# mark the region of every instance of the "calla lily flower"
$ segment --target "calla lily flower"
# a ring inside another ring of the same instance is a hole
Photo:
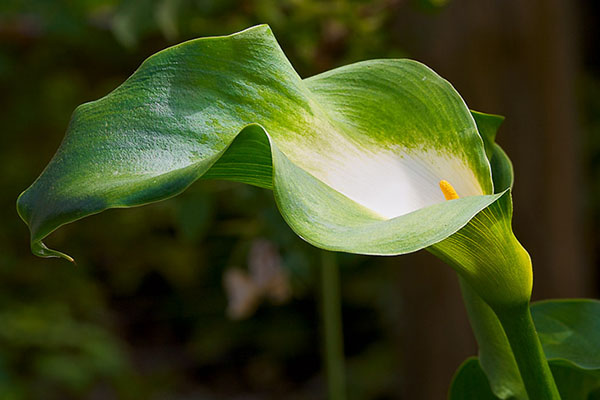
[[[528,301],[531,290],[531,267],[528,255],[512,235],[510,188],[513,179],[509,160],[493,140],[500,118],[470,111],[454,88],[425,65],[411,60],[373,60],[349,65],[303,80],[292,67],[267,26],[261,25],[230,36],[196,39],[167,49],[148,58],[128,80],[104,98],[77,107],[63,142],[44,172],[18,199],[18,212],[30,228],[32,251],[39,256],[72,258],[45,246],[41,240],[62,225],[109,208],[138,206],[172,197],[199,179],[227,179],[272,189],[283,218],[300,237],[318,247],[335,251],[376,255],[398,255],[426,248],[447,261],[488,303],[501,304]]]

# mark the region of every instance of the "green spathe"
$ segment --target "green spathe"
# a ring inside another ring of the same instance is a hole
[[[41,240],[62,225],[109,208],[136,206],[172,197],[201,177],[229,179],[272,189],[283,217],[297,234],[314,245],[329,250],[378,255],[398,255],[429,247],[449,262],[486,301],[503,305],[529,299],[531,267],[510,226],[510,162],[493,140],[497,118],[470,112],[454,88],[429,68],[413,60],[375,60],[352,64],[302,81],[281,50],[267,25],[261,25],[230,36],[198,39],[166,49],[148,58],[126,82],[103,98],[76,108],[63,143],[43,173],[18,199],[18,212],[30,228],[32,252],[44,257],[69,256],[46,247]],[[437,184],[443,179],[451,182],[461,199],[446,201]],[[477,244],[477,264],[472,262],[473,253],[460,253],[467,242]],[[489,262],[501,253],[506,255],[507,266]],[[488,227],[490,232],[476,235]]]
[[[452,266],[487,303],[493,306],[505,306],[528,303],[530,297],[533,283],[532,266],[530,256],[514,236],[511,226],[512,216],[512,207],[510,192],[505,192],[502,197],[474,217],[466,226],[456,233],[443,241],[431,246],[428,250]],[[506,283],[519,283],[510,285]]]

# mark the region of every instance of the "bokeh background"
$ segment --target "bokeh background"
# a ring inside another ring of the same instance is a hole
[[[227,182],[200,181],[176,199],[129,210],[111,210],[60,229],[47,242],[77,258],[77,266],[61,260],[38,259],[28,252],[28,231],[15,212],[15,198],[37,177],[59,144],[75,106],[103,96],[128,77],[145,58],[166,46],[191,38],[232,33],[258,23],[268,23],[301,76],[305,77],[343,64],[371,58],[410,57],[424,62],[453,83],[472,109],[508,116],[498,136],[516,166],[514,231],[533,256],[535,273],[534,298],[598,296],[600,245],[600,2],[563,0],[376,0],[372,1],[256,0],[1,0],[0,13],[0,399],[325,399],[318,287],[320,253],[296,237],[282,221],[269,191]],[[386,258],[340,255],[349,399],[443,399],[454,371],[464,358],[477,353],[453,271],[425,252],[409,256]]]

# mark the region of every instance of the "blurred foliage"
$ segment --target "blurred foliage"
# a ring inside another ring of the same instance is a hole
[[[14,210],[15,197],[39,174],[59,144],[74,107],[104,95],[121,83],[147,56],[169,45],[189,38],[232,33],[258,23],[269,23],[300,74],[306,76],[360,59],[403,56],[391,36],[398,1],[228,0],[29,0],[4,0],[0,5],[0,123],[3,129],[0,168],[2,180],[0,239],[0,399],[158,399],[269,398],[316,399],[324,397],[315,269],[319,259],[317,251],[294,235],[280,217],[269,191],[226,182],[202,181],[170,201],[128,210],[112,210],[62,228],[48,240],[49,245],[67,249],[78,261],[76,266],[56,260],[37,259],[29,253],[27,229]],[[393,277],[396,266],[364,257],[342,255],[343,291],[350,392],[355,399],[398,398],[400,358],[397,340],[398,296]],[[236,322],[226,317],[228,300],[223,285],[223,272],[233,267],[246,269],[251,248],[258,238],[270,241],[291,287],[291,297],[285,305],[275,305],[261,297],[252,317]],[[414,6],[428,13],[440,2],[414,1]]]

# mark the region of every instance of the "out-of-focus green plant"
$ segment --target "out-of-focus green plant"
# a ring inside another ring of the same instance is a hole
[[[502,118],[469,111],[453,87],[422,64],[406,60],[377,60],[350,65],[301,81],[265,25],[230,36],[195,40],[170,48],[151,57],[121,86],[103,99],[81,106],[75,111],[65,140],[44,172],[18,199],[18,212],[31,229],[31,250],[42,257],[71,257],[46,247],[41,240],[62,225],[109,208],[132,207],[177,195],[198,178],[228,179],[273,190],[280,212],[295,232],[307,241],[324,249],[363,254],[388,255],[403,254],[426,248],[446,261],[460,274],[475,332],[482,349],[482,364],[495,394],[503,398],[560,398],[529,311],[532,277],[530,257],[514,237],[511,227],[512,209],[510,194],[513,173],[507,156],[493,141]],[[584,320],[570,327],[581,335],[593,320],[588,308],[575,304]],[[581,346],[563,347],[561,354],[572,362]]]
[[[33,362],[28,367],[34,371],[29,371],[40,378],[37,382],[20,378],[9,366],[20,362],[5,354],[0,367],[0,376],[5,376],[0,382],[0,397],[5,398],[23,398],[32,389],[42,397],[44,391],[54,386],[66,388],[68,395],[75,395],[85,393],[92,383],[99,377],[125,390],[124,385],[127,379],[134,377],[131,367],[122,356],[121,344],[101,329],[93,325],[75,321],[64,306],[57,304],[48,304],[43,307],[16,305],[0,313],[1,328],[0,333],[0,345],[4,348],[19,349],[19,353],[26,354],[30,352],[34,354]]]

